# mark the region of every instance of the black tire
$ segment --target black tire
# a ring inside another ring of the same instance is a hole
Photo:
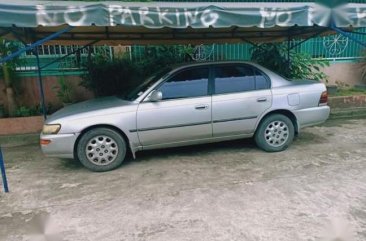
[[[78,143],[76,151],[77,156],[80,162],[87,168],[92,171],[99,172],[103,172],[112,170],[120,166],[125,159],[127,150],[126,143],[123,137],[117,132],[111,129],[107,128],[96,128],[88,131],[82,135]],[[86,151],[88,147],[94,153],[89,153],[88,155],[93,155],[88,157]],[[95,156],[95,160],[89,160],[93,158]]]
[[[279,152],[284,150],[288,148],[292,142],[294,138],[295,132],[294,126],[292,122],[289,118],[284,115],[280,114],[272,114],[264,118],[259,125],[255,134],[255,141],[258,147],[267,152]]]

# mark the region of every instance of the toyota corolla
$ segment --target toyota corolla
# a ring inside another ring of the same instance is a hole
[[[295,135],[299,133],[301,128],[318,124],[328,120],[330,109],[327,104],[328,95],[324,84],[311,80],[290,81],[267,69],[254,63],[240,62],[214,62],[187,65],[172,69],[165,69],[152,76],[126,95],[109,97],[91,100],[65,107],[52,115],[47,119],[40,137],[42,150],[47,156],[78,159],[84,166],[93,171],[107,171],[118,167],[125,159],[127,152],[131,152],[134,158],[136,152],[149,149],[164,148],[254,137],[258,147],[268,152],[284,151],[292,142]]]

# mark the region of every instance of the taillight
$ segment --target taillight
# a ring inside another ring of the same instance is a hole
[[[328,95],[327,91],[323,91],[325,92],[322,92],[319,102],[319,106],[324,105],[326,105],[328,101]]]

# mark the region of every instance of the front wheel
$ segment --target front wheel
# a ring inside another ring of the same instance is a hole
[[[293,142],[295,132],[293,123],[289,118],[283,115],[279,114],[272,114],[265,118],[260,124],[256,132],[255,136],[255,140],[258,146],[265,151],[270,152],[277,152],[282,151],[288,148],[288,146]]]
[[[118,167],[122,163],[125,158],[126,154],[126,144],[124,140],[119,133],[111,129],[107,128],[97,128],[88,131],[84,134],[82,136],[78,143],[77,148],[77,156],[81,163],[87,168],[93,171],[99,172],[108,171],[112,170]]]

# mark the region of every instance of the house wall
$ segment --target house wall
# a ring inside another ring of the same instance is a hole
[[[361,76],[362,76],[360,63],[350,63],[334,62],[336,63],[332,63],[329,67],[323,68],[322,69],[323,72],[328,75],[328,85],[340,85],[346,84],[352,86],[366,84],[366,82],[363,82]]]
[[[22,106],[33,107],[40,104],[40,95],[38,81],[38,77],[32,76],[30,77],[21,77],[19,87],[19,91],[16,97],[16,99],[18,106]],[[56,109],[61,108],[62,104],[58,97],[57,98],[55,87],[59,86],[57,82],[58,76],[44,76],[43,79],[45,97],[47,105],[52,104],[52,109]],[[79,86],[81,80],[80,76],[76,75],[69,75],[64,77],[73,87],[73,99],[77,102],[93,98],[93,94],[89,91],[83,87]],[[0,79],[0,105],[6,105],[6,92],[4,83],[3,79]]]

